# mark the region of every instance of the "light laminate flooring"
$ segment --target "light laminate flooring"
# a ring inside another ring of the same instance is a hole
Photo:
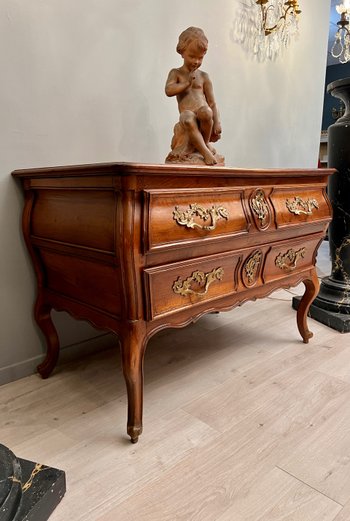
[[[65,470],[67,479],[67,493],[49,521],[350,521],[350,338],[309,319],[309,326],[315,335],[308,345],[303,344],[297,330],[294,310],[290,307],[292,294],[303,293],[303,285],[288,291],[279,291],[264,300],[248,303],[229,312],[208,315],[186,328],[164,331],[149,341],[145,363],[144,430],[138,444],[132,446],[126,435],[126,395],[117,346],[113,349],[102,349],[110,343],[110,336],[101,338],[101,352],[59,367],[51,378],[45,381],[34,375],[0,387],[1,442],[11,448],[17,456]],[[324,243],[319,254],[318,269],[321,277],[329,270],[328,243]]]

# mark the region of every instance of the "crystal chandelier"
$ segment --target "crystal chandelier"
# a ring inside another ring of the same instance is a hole
[[[275,60],[278,55],[288,46],[293,38],[297,36],[298,32],[298,19],[301,11],[297,0],[242,0],[240,10],[237,14],[231,35],[234,41],[241,44],[246,51],[254,56],[258,61]]]
[[[340,63],[347,63],[350,59],[350,32],[348,26],[349,26],[350,10],[350,0],[346,0],[341,4],[336,6],[336,10],[340,15],[340,19],[337,23],[339,28],[335,35],[335,39],[333,45],[331,49],[331,53],[334,58],[339,58]]]

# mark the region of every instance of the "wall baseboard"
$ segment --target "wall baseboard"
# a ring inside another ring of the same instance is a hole
[[[118,342],[117,337],[112,334],[105,333],[78,343],[62,347],[60,351],[59,364],[60,365],[68,363],[99,351],[115,347],[116,349],[118,346]],[[45,355],[39,355],[37,356],[6,367],[0,368],[0,385],[3,385],[36,373],[36,368],[42,361]]]

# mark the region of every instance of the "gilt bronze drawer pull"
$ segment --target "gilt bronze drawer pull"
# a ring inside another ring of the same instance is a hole
[[[210,231],[215,229],[217,221],[221,218],[228,220],[229,215],[228,210],[222,206],[213,206],[209,209],[206,209],[197,203],[189,204],[189,209],[184,211],[180,211],[178,206],[176,206],[173,212],[173,217],[178,224],[190,228],[194,229],[196,227],[201,229]],[[200,218],[204,221],[211,220],[211,225],[202,225],[195,222],[194,219],[196,216]]]
[[[243,281],[246,286],[252,286],[257,280],[259,273],[261,265],[263,255],[261,251],[257,251],[251,255],[246,261],[244,265],[243,274]]]
[[[304,214],[307,215],[311,215],[313,210],[314,209],[318,209],[319,207],[318,203],[316,199],[308,199],[305,201],[300,197],[294,197],[294,199],[286,199],[286,206],[288,210],[296,215]]]
[[[174,293],[186,296],[191,294],[199,296],[203,296],[207,294],[210,285],[217,280],[222,280],[224,273],[224,269],[221,267],[212,270],[211,272],[207,273],[198,270],[192,273],[192,275],[183,281],[180,277],[174,283],[172,287]],[[195,283],[199,285],[204,286],[203,291],[196,291],[191,288],[191,283]]]
[[[251,206],[261,222],[262,223],[266,218],[268,214],[268,206],[266,201],[264,192],[261,190],[257,190],[256,193],[255,197],[251,199]]]
[[[256,224],[259,229],[262,230],[266,229],[270,225],[271,217],[269,207],[265,193],[262,189],[257,189],[250,195],[250,206],[253,213]]]
[[[275,265],[282,270],[291,271],[295,269],[297,263],[300,259],[305,257],[306,250],[305,246],[296,251],[292,249],[288,250],[285,254],[280,253],[275,260]]]

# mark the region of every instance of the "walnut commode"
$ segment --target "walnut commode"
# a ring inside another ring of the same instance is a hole
[[[26,198],[23,216],[23,233],[37,275],[38,291],[35,307],[35,318],[47,341],[47,354],[37,371],[46,379],[57,364],[59,352],[59,339],[50,315],[51,310],[66,311],[76,318],[87,320],[96,327],[117,334],[120,339],[123,369],[128,393],[128,434],[135,443],[142,431],[143,387],[143,361],[147,340],[163,328],[184,326],[208,312],[228,310],[246,301],[264,297],[279,288],[287,288],[303,282],[306,289],[297,313],[297,325],[304,342],[308,342],[312,335],[307,326],[307,312],[319,289],[315,266],[317,250],[325,234],[331,215],[331,207],[326,194],[327,177],[334,172],[330,169],[300,170],[250,170],[202,166],[113,163],[21,170],[12,173],[22,181]]]

